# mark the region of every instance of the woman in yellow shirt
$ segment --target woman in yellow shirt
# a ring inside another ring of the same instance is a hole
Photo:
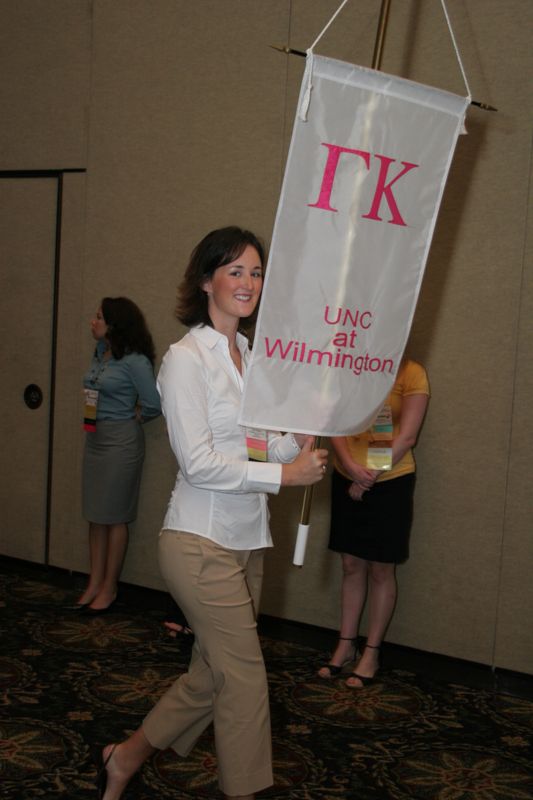
[[[415,478],[415,465],[412,449],[416,442],[425,414],[429,398],[429,386],[425,369],[417,362],[403,358],[394,385],[374,426],[367,432],[353,436],[332,438],[332,444],[335,456],[332,489],[331,524],[329,548],[341,554],[343,573],[341,596],[341,623],[338,643],[329,663],[321,668],[318,673],[321,678],[334,678],[355,660],[357,636],[363,608],[368,595],[368,630],[366,643],[355,670],[345,683],[352,688],[360,688],[372,682],[379,668],[380,647],[394,611],[397,596],[396,565],[407,559]]]

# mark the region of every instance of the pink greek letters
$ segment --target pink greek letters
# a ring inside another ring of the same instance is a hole
[[[331,197],[337,172],[341,162],[341,156],[344,154],[357,157],[368,172],[372,169],[376,158],[379,162],[379,173],[377,177],[370,210],[361,216],[365,219],[383,221],[381,214],[381,207],[384,199],[391,215],[387,222],[394,225],[406,226],[393,193],[393,186],[404,176],[420,165],[408,162],[400,161],[401,169],[393,176],[389,176],[390,168],[398,161],[385,155],[375,154],[361,150],[349,148],[329,143],[320,143],[329,150],[318,197],[315,203],[308,203],[309,207],[316,208],[335,213],[339,210],[331,205]],[[342,162],[344,166],[345,158]]]

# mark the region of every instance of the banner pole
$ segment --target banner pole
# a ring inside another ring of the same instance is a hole
[[[307,540],[310,526],[309,522],[313,495],[313,486],[308,486],[305,490],[304,494],[293,559],[294,566],[302,567],[304,562]],[[378,70],[381,68],[381,64],[383,53],[388,22],[390,12],[391,0],[382,0],[373,56],[372,63],[372,68]],[[318,436],[315,447],[321,447],[321,440]]]
[[[304,562],[308,534],[310,526],[309,523],[314,485],[306,487],[303,498],[302,507],[293,558],[293,565],[302,567]],[[315,443],[314,449],[321,447],[321,437],[317,437]]]
[[[372,68],[380,71],[387,28],[390,10],[391,0],[382,0],[378,25],[372,62]]]

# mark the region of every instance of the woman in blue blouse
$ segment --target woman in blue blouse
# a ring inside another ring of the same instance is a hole
[[[91,332],[97,343],[90,369],[84,377],[86,442],[83,465],[83,515],[89,522],[90,570],[88,585],[76,603],[76,608],[91,616],[109,611],[116,598],[117,586],[128,543],[128,523],[135,520],[144,456],[144,436],[141,423],[161,415],[161,407],[153,373],[154,345],[141,311],[130,299],[122,297],[112,298],[106,297],[91,323]]]

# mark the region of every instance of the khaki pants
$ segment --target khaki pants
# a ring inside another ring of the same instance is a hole
[[[143,731],[150,744],[159,749],[170,747],[182,756],[186,755],[212,720],[214,725],[220,789],[227,795],[244,795],[253,793],[272,785],[270,717],[266,673],[256,629],[256,613],[261,589],[263,550],[237,551],[228,550],[201,536],[184,532],[163,530],[160,535],[159,554],[161,572],[173,597],[184,612],[195,634],[195,641],[188,672],[177,679],[144,720]]]

